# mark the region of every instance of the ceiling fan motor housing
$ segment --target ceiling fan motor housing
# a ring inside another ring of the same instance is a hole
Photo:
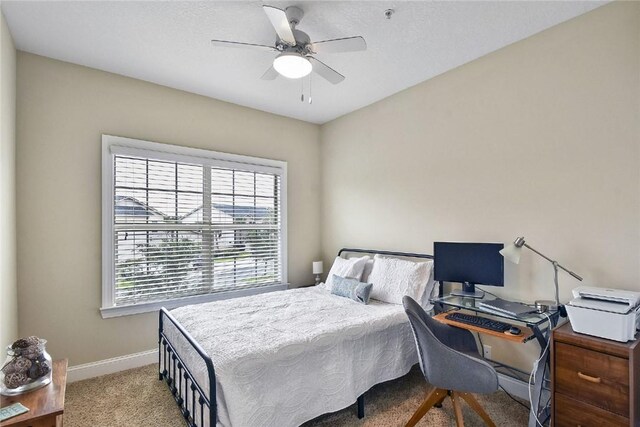
[[[303,10],[295,6],[290,6],[285,9],[285,13],[290,24],[294,27],[300,23],[304,15],[304,14]]]
[[[276,40],[276,46],[278,50],[285,52],[294,52],[302,54],[307,54],[311,53],[310,46],[311,40],[308,34],[304,32],[294,28],[292,32],[296,41],[296,46],[290,46],[278,38]]]

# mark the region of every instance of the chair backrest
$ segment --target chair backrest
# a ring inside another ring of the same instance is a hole
[[[443,345],[431,330],[436,327],[436,321],[429,316],[416,301],[406,295],[403,299],[403,304],[405,311],[408,316],[413,332],[418,352],[420,367],[427,381],[435,386],[440,376],[441,369],[438,369],[439,361],[446,356],[444,349],[442,349]]]
[[[421,368],[427,382],[438,388],[476,393],[489,393],[498,390],[498,378],[495,369],[487,362],[479,358],[478,350],[475,340],[469,331],[442,324],[429,316],[416,301],[406,295],[403,299],[403,304],[412,328],[418,351]]]

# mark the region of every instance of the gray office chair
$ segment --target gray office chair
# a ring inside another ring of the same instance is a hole
[[[429,394],[407,423],[407,427],[415,426],[433,406],[439,406],[447,396],[451,396],[457,427],[464,426],[460,399],[464,400],[484,421],[488,426],[495,427],[494,423],[471,393],[490,393],[498,390],[498,378],[495,369],[488,363],[480,358],[475,339],[469,331],[443,324],[431,318],[416,301],[405,295],[403,301],[404,309],[408,316],[416,342],[420,366],[426,381],[435,387]]]

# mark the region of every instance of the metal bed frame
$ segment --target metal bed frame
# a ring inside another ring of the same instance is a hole
[[[164,306],[159,312],[158,342],[159,350],[158,364],[159,368],[159,380],[165,380],[186,422],[188,427],[206,427],[204,414],[208,413],[210,427],[214,427],[217,419],[216,388],[216,379],[213,361],[199,344],[190,334],[171,314]],[[202,359],[207,368],[209,387],[209,391],[198,383],[193,374],[186,366],[184,360],[175,347],[175,343],[171,343],[165,332],[165,325],[170,321],[177,331],[193,348]],[[410,258],[420,258],[433,259],[432,255],[425,254],[350,248],[343,248],[338,251],[338,256],[347,253],[377,254]],[[364,418],[364,394],[357,398],[357,410],[358,418]]]

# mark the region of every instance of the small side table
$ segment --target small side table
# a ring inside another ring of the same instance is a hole
[[[12,404],[18,402],[29,408],[29,411],[16,417],[10,418],[0,423],[0,427],[62,427],[67,373],[67,359],[53,361],[53,375],[52,382],[46,386],[17,396],[1,396],[1,401],[0,406],[4,407]]]

